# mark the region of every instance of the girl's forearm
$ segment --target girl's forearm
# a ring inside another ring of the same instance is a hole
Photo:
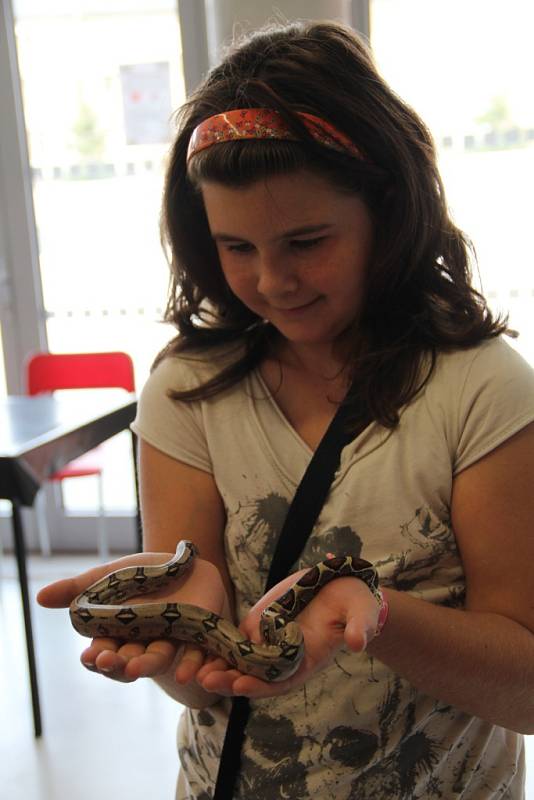
[[[506,617],[497,614],[458,610],[435,605],[413,597],[407,593],[385,590],[390,609],[388,620],[381,634],[369,644],[367,651],[422,692],[487,721],[526,734],[534,734],[534,634],[523,626]]]

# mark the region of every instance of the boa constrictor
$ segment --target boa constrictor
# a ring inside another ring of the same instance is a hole
[[[242,672],[269,681],[279,681],[288,678],[297,670],[304,653],[303,634],[294,619],[328,582],[339,577],[352,576],[363,580],[380,602],[377,573],[370,563],[354,556],[330,557],[311,568],[282,596],[268,606],[262,613],[260,627],[264,642],[259,644],[249,640],[228,620],[203,608],[191,604],[159,602],[125,605],[129,598],[150,593],[168,585],[171,580],[180,578],[191,567],[197,551],[190,541],[180,541],[174,558],[163,564],[121,568],[93,584],[73,600],[69,610],[72,625],[80,634],[90,637],[112,637],[130,641],[149,641],[157,639],[173,639],[195,643],[213,655],[220,656]]]

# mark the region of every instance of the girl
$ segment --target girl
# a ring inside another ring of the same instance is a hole
[[[190,645],[178,652],[169,640],[144,645],[96,639],[81,657],[86,667],[121,681],[151,675],[186,706],[179,728],[180,773],[177,798],[212,798],[232,697],[247,696],[252,702],[234,796],[241,798],[455,798],[523,798],[524,764],[522,733],[534,733],[534,607],[531,599],[534,502],[534,372],[501,338],[507,329],[471,286],[466,239],[449,218],[430,135],[418,117],[384,84],[360,38],[339,25],[301,23],[259,32],[227,56],[184,107],[168,169],[163,210],[163,234],[170,253],[172,284],[166,316],[179,333],[160,355],[142,393],[134,429],[140,437],[140,479],[146,555],[136,555],[43,589],[38,599],[44,606],[65,605],[91,582],[123,563],[165,560],[181,538],[193,539],[200,552],[192,577],[172,597],[233,617],[257,641],[259,612],[295,578],[293,574],[262,598],[273,551],[295,489],[338,407],[344,402],[352,431],[326,501],[294,571],[308,567],[331,553],[360,555],[372,563],[380,576],[381,603],[363,582],[346,577],[329,583],[300,615],[307,655],[294,677],[275,684],[247,676]]]

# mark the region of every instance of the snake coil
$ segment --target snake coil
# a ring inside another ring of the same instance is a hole
[[[370,563],[354,556],[330,557],[311,568],[282,596],[262,611],[260,629],[264,642],[258,644],[248,639],[228,620],[203,608],[191,604],[158,602],[127,605],[126,601],[132,597],[151,593],[182,577],[191,567],[197,551],[193,543],[186,540],[179,542],[174,558],[160,565],[133,566],[119,569],[94,583],[72,601],[69,612],[72,625],[80,635],[91,637],[111,637],[129,641],[149,641],[159,639],[173,639],[197,644],[213,655],[223,657],[228,663],[242,672],[269,681],[280,681],[290,677],[298,668],[304,654],[304,642],[302,632],[295,618],[328,582],[335,578],[349,576],[363,580],[380,603],[377,573]]]

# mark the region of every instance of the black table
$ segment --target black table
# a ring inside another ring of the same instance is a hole
[[[32,629],[26,565],[26,550],[21,511],[21,506],[31,506],[41,485],[49,476],[69,462],[128,427],[136,415],[136,396],[120,390],[90,390],[64,391],[53,395],[25,396],[10,396],[0,399],[0,498],[11,500],[14,543],[23,608],[34,723],[35,736],[39,737],[42,732],[39,695]],[[142,550],[137,471],[135,467],[135,480],[137,503],[136,550]],[[134,462],[136,466],[136,440],[132,432]]]

